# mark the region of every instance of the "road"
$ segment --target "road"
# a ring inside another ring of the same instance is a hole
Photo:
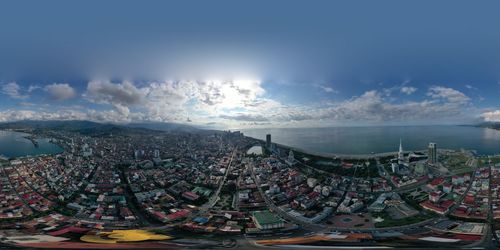
[[[208,202],[207,202],[201,207],[200,212],[205,212],[211,208],[216,204],[219,199],[219,196],[222,188],[226,181],[227,177],[231,170],[233,160],[237,152],[238,148],[237,146],[233,151],[230,159],[227,166],[226,171],[221,182],[220,182],[219,186],[216,191],[210,198]]]
[[[491,185],[492,181],[492,166],[489,167],[489,185],[488,190],[489,188],[488,201],[488,212],[487,227],[487,231],[484,235],[484,239],[481,245],[482,247],[489,248],[494,248],[495,246],[493,241],[494,227],[493,209]],[[491,165],[491,159],[490,161],[490,165]]]
[[[475,175],[476,174],[472,174],[472,175],[469,186],[468,186],[466,191],[465,191],[455,203],[452,207],[445,215],[449,215],[450,214],[458,208],[469,191],[472,186],[473,183],[476,177]],[[475,170],[474,168],[473,173]],[[490,171],[491,173],[491,170]]]

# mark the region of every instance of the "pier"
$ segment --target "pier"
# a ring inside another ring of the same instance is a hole
[[[23,138],[30,140],[33,144],[35,147],[39,147],[39,144],[34,137],[30,136],[26,136]]]

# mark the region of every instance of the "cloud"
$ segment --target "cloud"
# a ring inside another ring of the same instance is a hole
[[[88,83],[86,92],[83,94],[84,98],[91,102],[99,104],[108,104],[113,106],[116,110],[118,112],[124,116],[128,116],[130,112],[129,107],[130,106],[141,104],[145,95],[142,91],[135,87],[132,83],[128,81],[124,81],[121,83],[113,83],[109,81],[92,81]]]
[[[403,86],[402,88],[401,86],[400,92],[405,94],[409,95],[413,93],[417,90],[417,88],[409,86]]]
[[[407,85],[410,81],[409,80],[405,80],[402,84],[398,85],[395,85],[391,87],[382,89],[382,91],[384,94],[384,95],[388,97],[392,95],[393,92],[399,92],[408,95],[410,95],[417,91],[417,88],[416,88],[412,86],[407,86],[406,83]]]
[[[479,89],[471,85],[467,84],[464,86],[468,89],[473,90],[477,90]]]
[[[112,83],[108,81],[90,81],[87,86],[87,91],[84,95],[87,99],[93,102],[98,103],[116,104],[128,105],[132,105],[139,104],[144,96],[144,94],[138,89],[129,81],[125,81],[121,83]]]
[[[185,118],[187,111],[185,106],[192,96],[193,86],[189,85],[184,85],[178,82],[155,82],[147,84],[149,85],[141,89],[144,94],[142,102],[143,102],[149,120],[156,121],[162,121],[185,120]]]
[[[246,79],[223,81],[215,80],[194,82],[193,97],[197,100],[198,104],[197,107],[208,112],[213,113],[219,112],[223,109],[240,108],[244,108],[255,105],[255,103],[260,101],[260,97],[266,92],[261,86],[261,81]]]
[[[46,110],[17,110],[12,109],[3,111],[0,111],[0,122],[27,120],[85,120],[99,122],[127,123],[134,121],[141,121],[146,118],[140,113],[133,113],[126,117],[114,110],[100,110],[86,109],[78,110],[70,108],[60,108],[62,109]]]
[[[1,93],[5,94],[14,99],[26,99],[30,96],[21,94],[21,87],[15,82],[10,82],[1,86]]]
[[[240,113],[239,114],[233,115],[220,115],[219,118],[233,120],[238,121],[257,122],[263,122],[268,121],[268,118],[265,117],[261,115],[257,115]]]
[[[140,88],[130,81],[125,81],[121,83],[114,83],[107,81],[92,81],[88,83],[86,92],[82,95],[85,99],[93,103],[107,105],[111,105],[117,113],[121,114],[125,118],[132,114],[131,109],[132,107],[143,112],[147,119],[153,121],[184,121],[191,112],[199,113],[200,112],[211,115],[217,115],[222,114],[229,109],[245,109],[254,110],[264,106],[268,107],[276,104],[271,101],[261,97],[266,92],[261,86],[259,81],[247,79],[238,79],[223,81],[216,80],[202,81],[176,81],[154,82],[142,83]]]
[[[30,93],[38,89],[41,89],[42,87],[38,85],[30,85],[28,89],[28,93]]]
[[[445,99],[449,102],[458,103],[466,103],[470,101],[470,98],[463,93],[457,90],[450,88],[439,86],[432,86],[427,93],[427,95],[433,98],[438,99]]]
[[[44,87],[44,90],[48,92],[51,99],[58,101],[66,100],[72,98],[76,95],[76,92],[69,84],[65,83],[53,83],[55,84],[48,85]]]
[[[0,122],[12,121],[25,120],[92,120],[86,113],[73,110],[64,110],[50,111],[28,110],[8,110],[0,112]]]
[[[455,89],[438,86],[430,87],[426,93],[427,99],[419,101],[403,101],[387,95],[387,89],[366,91],[360,95],[342,101],[330,102],[315,102],[299,105],[289,105],[265,96],[266,91],[259,81],[252,80],[202,81],[186,81],[147,82],[135,83],[128,81],[119,82],[101,81],[90,81],[83,95],[84,100],[100,105],[95,110],[84,107],[58,108],[54,106],[54,111],[42,110],[36,106],[25,106],[26,110],[2,112],[0,120],[17,119],[77,119],[107,122],[155,121],[160,122],[185,122],[188,118],[197,124],[206,124],[212,122],[219,124],[225,124],[229,127],[244,126],[325,126],[339,124],[376,124],[399,123],[411,124],[420,122],[447,123],[458,121],[462,122],[479,115],[470,102],[470,98]],[[53,84],[45,87],[47,91],[57,89],[55,99],[69,98],[72,94],[68,84]],[[414,92],[416,88],[401,85],[394,87],[389,91]]]
[[[322,89],[324,91],[328,93],[338,93],[338,91],[330,87],[322,85],[318,85],[318,87]]]
[[[250,121],[252,118],[257,117],[261,120],[266,120],[276,124],[284,125],[289,124],[308,124],[312,126],[339,124],[373,124],[404,123],[409,124],[413,123],[426,122],[440,123],[461,122],[474,119],[473,115],[475,112],[471,106],[464,102],[465,98],[461,98],[456,97],[457,94],[450,90],[436,91],[442,94],[435,98],[445,98],[440,102],[433,100],[425,100],[418,102],[412,101],[399,103],[381,93],[380,91],[372,90],[338,103],[294,106],[282,105],[274,108],[245,113],[245,117],[241,114],[233,115],[227,114],[224,118],[238,121],[246,119]]]
[[[493,110],[495,111],[490,111],[482,113],[481,116],[484,120],[484,121],[489,122],[500,122],[500,110]]]

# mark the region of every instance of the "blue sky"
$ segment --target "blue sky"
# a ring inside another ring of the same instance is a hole
[[[500,120],[500,36],[499,1],[246,1],[1,1],[0,7],[0,121],[31,119],[79,119],[120,123],[146,121],[180,122],[221,127],[287,127],[416,124],[450,124]]]

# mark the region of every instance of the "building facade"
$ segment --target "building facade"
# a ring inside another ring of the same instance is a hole
[[[434,143],[430,142],[428,148],[428,163],[431,164],[436,164],[437,162],[437,147],[436,143]]]

